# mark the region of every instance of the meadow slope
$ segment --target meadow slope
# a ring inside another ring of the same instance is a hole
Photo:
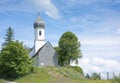
[[[112,82],[105,80],[86,80],[81,72],[83,71],[81,70],[80,70],[70,67],[43,67],[41,68],[37,68],[34,73],[30,74],[18,79],[14,80],[15,82],[20,83],[112,83]],[[8,83],[6,82],[2,79],[1,78],[0,83]]]

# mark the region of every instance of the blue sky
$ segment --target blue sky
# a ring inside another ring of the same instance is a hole
[[[5,36],[6,30],[10,25],[14,30],[15,35],[15,39],[18,40],[23,41],[27,46],[32,47],[33,45],[34,37],[34,33],[33,24],[38,15],[38,12],[40,12],[41,18],[44,19],[46,27],[45,29],[46,35],[45,34],[46,40],[51,42],[53,46],[57,46],[60,37],[64,32],[69,31],[75,33],[82,45],[80,49],[81,49],[83,54],[83,58],[78,60],[80,64],[77,65],[80,66],[84,69],[84,72],[120,72],[120,20],[120,0],[0,0],[0,43],[1,45],[4,41],[3,37]]]

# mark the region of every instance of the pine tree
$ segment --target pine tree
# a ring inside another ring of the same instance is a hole
[[[6,35],[5,39],[4,37],[5,41],[2,45],[4,47],[5,46],[10,42],[14,40],[14,32],[12,28],[10,27],[9,27],[6,32],[6,33],[5,37]]]

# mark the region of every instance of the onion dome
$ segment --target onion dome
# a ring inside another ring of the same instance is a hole
[[[39,15],[38,17],[34,23],[34,28],[40,27],[41,28],[45,28],[45,26],[44,22],[40,17]]]

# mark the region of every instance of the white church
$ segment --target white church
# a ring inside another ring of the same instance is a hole
[[[41,66],[58,66],[58,57],[57,53],[53,47],[48,40],[46,43],[45,38],[45,24],[43,20],[41,19],[40,14],[34,23],[34,45],[29,54],[30,57],[33,58],[34,62],[34,66],[40,67]]]

